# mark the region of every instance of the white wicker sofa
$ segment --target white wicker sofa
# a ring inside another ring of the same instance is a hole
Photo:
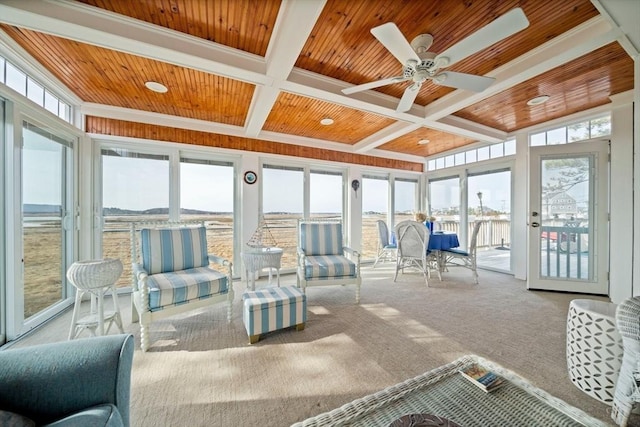
[[[194,223],[181,223],[131,223],[133,284],[132,301],[134,308],[131,320],[140,322],[141,347],[144,352],[150,347],[150,325],[153,321],[225,301],[227,307],[227,321],[231,322],[234,293],[232,283],[232,262],[207,252],[206,229],[202,223],[194,227]],[[222,267],[219,271],[211,267],[209,263],[215,263]]]

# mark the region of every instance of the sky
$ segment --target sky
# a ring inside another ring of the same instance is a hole
[[[163,160],[109,156],[102,156],[104,176],[109,178],[103,181],[103,206],[134,210],[141,210],[169,206],[169,161]],[[189,163],[181,163],[181,207],[195,210],[229,212],[233,210],[233,167]],[[25,203],[59,204],[61,196],[60,164],[61,146],[31,132],[25,152]],[[303,172],[298,170],[274,169],[264,169],[258,180],[262,180],[264,212],[284,212],[301,213],[303,206]],[[312,173],[310,182],[311,196],[311,212],[342,212],[341,176]],[[482,175],[469,178],[469,194],[474,195],[479,191],[483,192],[483,205],[494,209],[509,208],[510,204],[509,172],[503,172],[496,175]],[[358,191],[357,197],[363,197],[363,211],[386,212],[388,204],[388,180],[364,178]],[[459,191],[456,180],[438,181],[431,185],[431,199],[442,203],[434,203],[434,208],[459,205]],[[415,208],[414,183],[396,181],[396,212],[412,212]],[[471,197],[470,206],[477,204],[477,197]]]

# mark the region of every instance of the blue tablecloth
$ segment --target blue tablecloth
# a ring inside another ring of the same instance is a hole
[[[441,232],[437,231],[432,233],[429,240],[428,249],[431,250],[443,250],[457,247],[459,246],[459,242],[457,234],[452,232]]]
[[[430,235],[428,250],[432,251],[435,250],[442,250],[459,247],[459,242],[457,234],[453,232],[447,231],[436,231]],[[396,239],[395,232],[391,232],[391,244],[396,245]]]

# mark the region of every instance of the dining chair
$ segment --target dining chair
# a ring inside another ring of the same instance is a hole
[[[378,236],[377,252],[376,259],[373,265],[374,269],[379,260],[383,262],[387,260],[392,260],[396,258],[397,250],[397,245],[391,242],[389,231],[385,221],[381,220],[377,220],[376,223],[377,224]]]
[[[428,245],[430,236],[430,232],[424,224],[413,220],[406,220],[397,224],[395,228],[397,244],[397,251],[396,268],[394,278],[394,283],[397,279],[398,271],[402,270],[403,274],[405,268],[416,268],[423,273],[426,285],[429,286],[428,280],[430,277],[432,269],[436,271],[441,279],[437,258],[433,252],[428,251]]]
[[[462,267],[470,269],[473,274],[474,281],[477,285],[479,282],[477,271],[476,253],[477,245],[477,239],[481,226],[485,221],[480,220],[476,222],[472,231],[470,244],[468,252],[461,249],[453,248],[443,250],[442,252],[444,260],[444,264],[445,268],[452,267]]]

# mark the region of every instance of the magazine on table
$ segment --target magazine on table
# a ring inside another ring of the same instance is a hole
[[[493,372],[477,364],[473,364],[459,371],[462,375],[474,384],[486,392],[493,391],[504,384],[504,380]]]

